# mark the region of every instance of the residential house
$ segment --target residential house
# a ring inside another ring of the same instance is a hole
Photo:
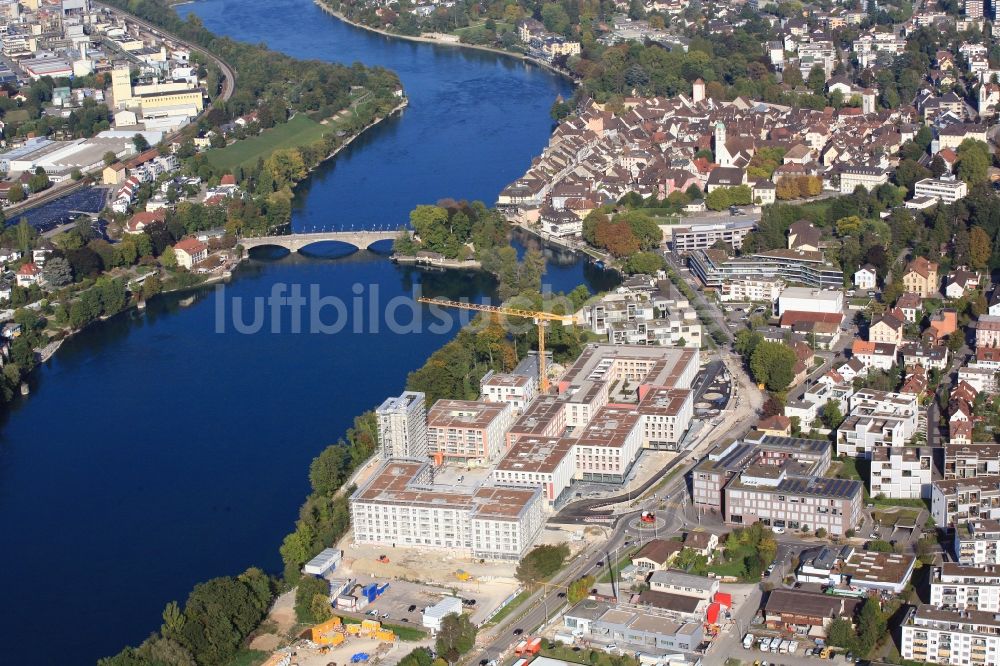
[[[208,254],[208,248],[206,244],[192,237],[188,237],[180,240],[174,246],[174,250],[178,265],[189,270],[198,263],[206,259]]]
[[[938,292],[938,263],[930,261],[923,257],[917,257],[908,264],[903,276],[903,285],[906,292],[917,294],[925,298],[929,298]]]

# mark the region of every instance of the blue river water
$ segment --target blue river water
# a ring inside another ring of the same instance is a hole
[[[308,461],[343,434],[354,416],[403,388],[406,376],[458,329],[398,335],[368,320],[371,307],[354,317],[352,298],[409,298],[416,284],[429,296],[482,298],[493,294],[494,280],[481,273],[427,272],[396,266],[378,251],[349,252],[344,246],[315,246],[309,255],[260,254],[241,268],[222,294],[211,289],[153,300],[145,313],[131,312],[90,328],[67,342],[31,379],[31,396],[16,403],[0,422],[0,524],[5,529],[0,565],[2,662],[22,664],[86,664],[141,640],[158,627],[165,603],[184,599],[194,583],[256,565],[279,572],[278,545],[293,523],[306,492]],[[552,131],[547,111],[556,96],[570,94],[569,84],[547,72],[498,55],[390,40],[345,25],[319,11],[309,0],[209,0],[180,8],[200,15],[211,30],[243,40],[265,43],[296,56],[383,65],[398,71],[412,103],[402,116],[371,130],[301,186],[293,218],[294,230],[401,225],[412,206],[449,196],[492,202],[501,188],[522,173]],[[240,333],[231,316],[239,296],[243,323],[252,321],[253,301],[291,284],[351,303],[348,326],[338,334],[293,333],[288,312],[256,333]],[[614,279],[572,257],[552,256],[545,282],[555,290],[569,290],[581,283],[606,289]]]

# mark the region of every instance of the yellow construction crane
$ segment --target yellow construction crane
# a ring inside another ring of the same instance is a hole
[[[539,377],[541,393],[548,393],[549,383],[546,371],[545,350],[545,327],[549,321],[557,321],[562,323],[575,324],[577,319],[572,315],[559,315],[546,312],[454,301],[421,297],[418,301],[423,303],[469,310],[527,318],[531,318],[538,327]]]

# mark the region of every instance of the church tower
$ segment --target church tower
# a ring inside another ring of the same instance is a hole
[[[726,147],[726,129],[723,121],[718,121],[715,126],[714,152],[715,162],[721,166],[726,167],[731,166],[731,158]]]

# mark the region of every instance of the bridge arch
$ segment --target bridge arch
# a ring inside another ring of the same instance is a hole
[[[295,253],[314,244],[325,242],[337,242],[349,245],[357,249],[367,249],[376,243],[382,241],[393,240],[399,235],[399,231],[336,231],[255,237],[247,237],[240,239],[240,243],[246,252],[257,247],[271,246],[283,248]]]

